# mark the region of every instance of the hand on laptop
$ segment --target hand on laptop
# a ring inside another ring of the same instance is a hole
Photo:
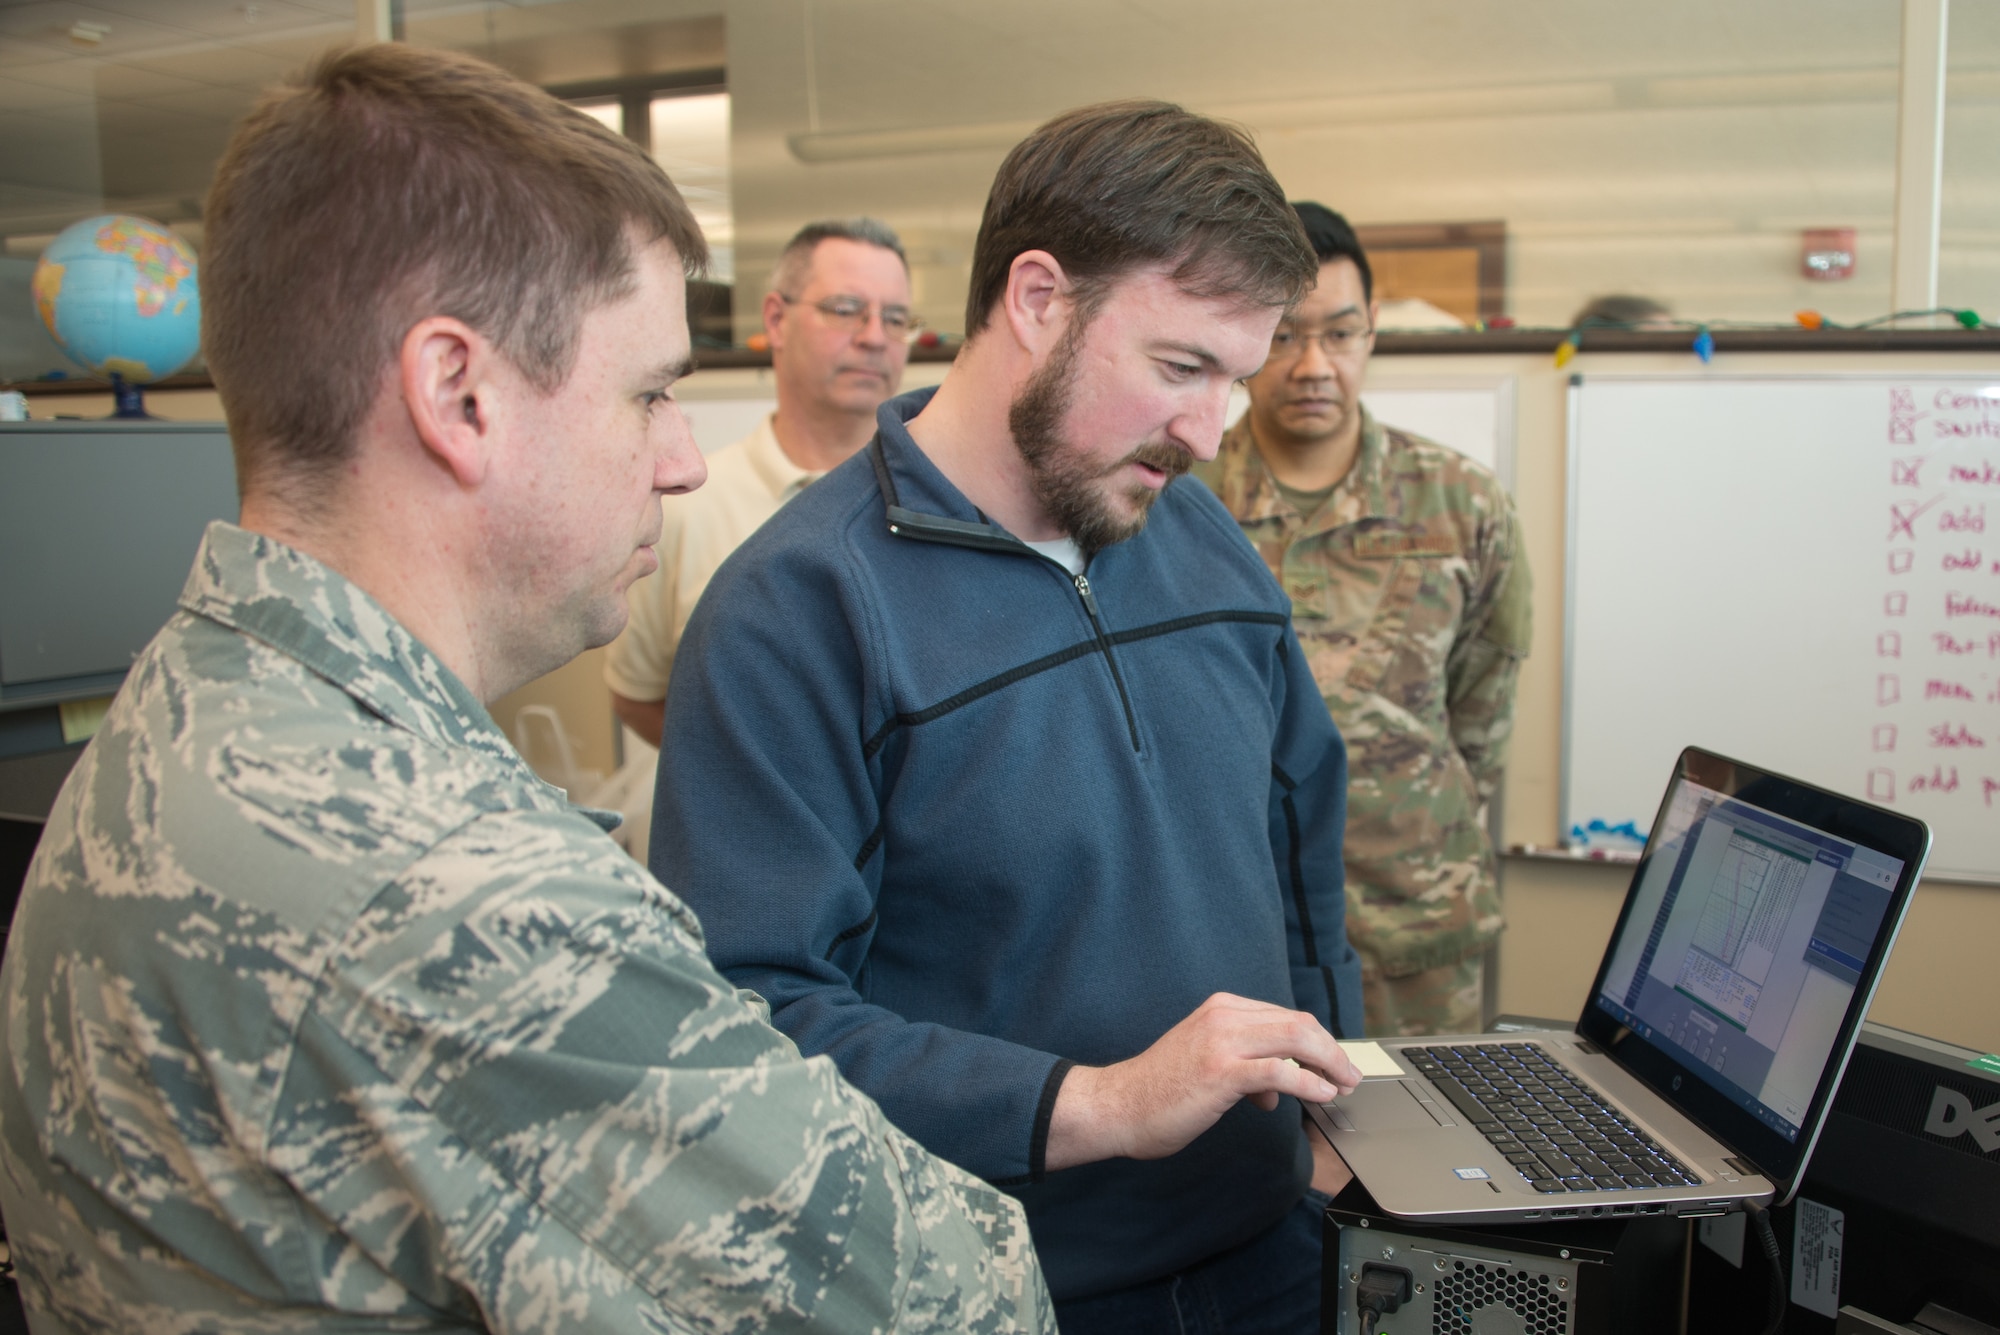
[[[1074,1066],[1063,1080],[1051,1118],[1044,1165],[1051,1171],[1114,1157],[1157,1159],[1179,1151],[1246,1096],[1267,1110],[1276,1107],[1280,1094],[1322,1104],[1359,1086],[1361,1076],[1333,1037],[1308,1013],[1218,992],[1138,1056],[1106,1067]]]

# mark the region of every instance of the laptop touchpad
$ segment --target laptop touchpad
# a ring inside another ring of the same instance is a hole
[[[1435,1130],[1438,1123],[1423,1107],[1409,1082],[1400,1080],[1366,1080],[1352,1093],[1339,1098],[1331,1105],[1337,1121],[1345,1124],[1344,1128],[1362,1132],[1379,1132],[1418,1129]]]

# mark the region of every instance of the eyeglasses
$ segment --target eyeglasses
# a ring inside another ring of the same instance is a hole
[[[1273,334],[1270,345],[1269,362],[1277,364],[1289,364],[1302,356],[1308,344],[1317,343],[1326,357],[1333,359],[1354,355],[1374,332],[1371,326],[1359,325],[1326,327],[1313,332],[1281,324]]]
[[[858,297],[838,295],[807,304],[831,324],[852,334],[858,334],[868,327],[871,312],[878,310],[884,333],[890,338],[909,343],[923,327],[922,319],[905,307],[889,305],[877,307]],[[778,297],[787,305],[801,304],[801,299],[779,292]]]

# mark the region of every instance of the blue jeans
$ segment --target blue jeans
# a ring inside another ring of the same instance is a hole
[[[1303,1200],[1271,1229],[1244,1244],[1173,1275],[1112,1293],[1056,1303],[1056,1313],[1061,1335],[1317,1335],[1321,1328],[1321,1279],[1324,1213],[1328,1197],[1309,1190]]]

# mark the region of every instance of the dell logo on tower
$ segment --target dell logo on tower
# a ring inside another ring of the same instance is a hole
[[[1988,1155],[2000,1150],[2000,1102],[1976,1110],[1966,1094],[1937,1085],[1924,1129],[1927,1133],[1948,1139],[1964,1134],[1971,1134],[1982,1151]]]

